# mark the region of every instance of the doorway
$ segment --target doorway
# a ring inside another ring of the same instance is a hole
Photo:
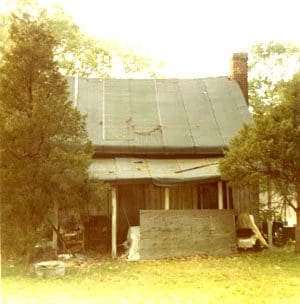
[[[145,184],[135,184],[131,185],[125,184],[127,185],[118,185],[118,206],[117,210],[118,210],[117,216],[118,238],[118,244],[122,243],[126,240],[127,236],[128,228],[131,226],[140,226],[140,209],[145,209]]]

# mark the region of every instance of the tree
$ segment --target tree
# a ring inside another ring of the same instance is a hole
[[[63,207],[80,200],[80,193],[78,189],[88,180],[87,169],[90,163],[93,150],[85,129],[85,120],[69,100],[66,80],[58,71],[57,63],[54,59],[54,51],[58,43],[44,19],[34,18],[26,13],[20,16],[12,16],[9,35],[10,47],[2,56],[3,63],[0,68],[0,99],[1,111],[0,118],[1,130],[0,134],[1,148],[1,182],[2,186],[1,201],[2,252],[12,250],[25,253],[29,261],[33,247],[39,237],[38,232],[46,221],[53,217],[53,206]]]
[[[44,8],[40,7],[36,0],[18,0],[14,13],[16,16],[21,16],[25,13],[37,16],[44,21],[56,39],[57,43],[54,49],[54,55],[61,72],[69,76],[78,75],[84,77],[88,76],[103,77],[108,77],[111,66],[111,56],[108,51],[101,44],[101,42],[81,32],[79,28],[74,22],[71,16],[67,15],[60,6],[54,6],[50,13]],[[1,37],[6,38],[10,25],[13,21],[10,16],[2,15],[0,21],[1,21],[2,29],[0,33]],[[9,48],[5,40],[1,40],[0,45],[0,52]]]
[[[278,102],[277,90],[282,80],[288,81],[300,68],[300,48],[297,46],[290,43],[281,43],[274,41],[269,41],[271,42],[257,44],[252,47],[249,54],[249,101],[254,113],[261,114],[269,112]],[[265,190],[267,194],[269,218],[273,208],[274,209],[276,207],[273,200],[276,195],[276,191],[274,191],[271,183],[267,182]],[[269,233],[269,240],[271,240],[272,235],[271,231],[272,229],[270,220],[268,221]],[[283,203],[285,206],[287,198],[284,198]],[[286,208],[283,205],[282,209]]]
[[[296,164],[295,162],[296,170],[296,184],[297,204],[297,221],[298,225],[297,225],[295,233],[296,235],[296,251],[299,255],[300,253],[300,132],[298,132],[296,139]],[[296,126],[299,131],[300,127],[300,103],[299,82],[298,85],[298,87],[296,82],[297,89],[295,89],[296,103],[295,116]]]
[[[122,48],[119,43],[99,40],[81,31],[72,18],[61,7],[57,5],[47,10],[39,6],[38,1],[34,0],[19,0],[14,11],[15,15],[21,15],[25,12],[36,15],[47,23],[58,43],[54,50],[54,54],[61,72],[65,75],[69,76],[94,77],[102,78],[113,77],[121,77],[130,74],[130,77],[138,77],[141,72],[149,77],[157,76],[161,65],[156,63],[149,57],[143,56],[132,50]],[[0,58],[3,51],[8,48],[6,41],[7,33],[11,22],[9,16],[0,15],[0,24],[2,25],[0,31]]]
[[[220,165],[220,169],[224,178],[228,180],[237,187],[249,186],[259,183],[263,190],[272,186],[282,198],[288,201],[295,211],[299,214],[299,209],[294,206],[289,198],[295,194],[297,185],[299,184],[299,175],[296,166],[297,153],[298,153],[296,142],[300,132],[300,128],[296,118],[299,114],[300,90],[300,72],[294,75],[293,79],[287,82],[282,82],[277,87],[277,92],[273,94],[276,99],[276,104],[269,107],[267,112],[257,111],[253,116],[253,123],[244,125],[238,134],[232,140],[227,151],[225,151],[225,156]]]
[[[132,49],[125,49],[116,43],[114,48],[117,55],[115,59],[119,60],[121,67],[121,71],[116,75],[117,77],[142,78],[149,78],[149,77],[153,78],[162,77],[160,70],[163,66],[163,62],[156,62],[148,56],[142,56],[136,51]],[[113,66],[114,60],[112,60],[112,68]]]
[[[274,93],[278,84],[283,80],[286,81],[292,78],[295,73],[300,69],[300,48],[297,46],[292,44],[282,43],[274,41],[271,41],[267,43],[260,43],[251,47],[249,54],[249,98],[250,104],[256,109],[263,107],[264,112],[269,109],[262,106],[267,105],[272,105],[277,102]]]

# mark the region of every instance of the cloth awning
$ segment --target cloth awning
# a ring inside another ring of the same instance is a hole
[[[161,159],[139,158],[126,158],[107,158],[95,159],[91,165],[89,171],[90,176],[104,181],[115,182],[130,182],[144,180],[149,180],[159,186],[170,186],[186,182],[216,179],[220,177],[218,166],[220,158],[174,159]]]

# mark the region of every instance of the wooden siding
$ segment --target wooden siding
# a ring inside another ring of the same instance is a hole
[[[117,220],[118,244],[124,242],[126,238],[129,226],[140,225],[139,213],[140,209],[151,210],[164,210],[164,188],[155,186],[149,183],[150,184],[129,184],[117,185]],[[170,188],[170,210],[188,210],[207,209],[213,207],[217,208],[217,193],[213,194],[211,190],[217,191],[217,187],[209,187],[213,184],[205,183],[197,184],[191,183],[172,188]],[[249,196],[236,190],[232,192],[235,202],[236,213],[242,209],[245,204],[245,208],[249,207]],[[103,205],[104,209],[101,213],[92,209],[91,215],[106,215],[111,216],[111,192],[109,189],[106,195],[103,196]],[[227,208],[226,195],[225,191],[223,191],[224,207]],[[207,202],[212,197],[214,202],[211,207]]]
[[[141,236],[140,245],[141,259],[150,259],[174,256],[185,256],[197,254],[207,254],[228,255],[236,252],[236,236],[233,210],[140,210],[140,217]]]
[[[146,202],[145,209],[152,209],[150,210],[160,209],[158,210],[164,209],[164,188],[153,186],[155,185],[149,184],[147,185],[145,185],[145,189],[146,199],[145,197]]]
[[[187,209],[192,209],[197,208],[197,186],[195,185],[183,185],[185,186],[181,186],[174,188],[170,188],[170,209],[180,209],[182,210]]]
[[[235,212],[236,215],[243,212],[247,212],[253,215],[255,219],[256,223],[259,223],[259,195],[258,186],[255,190],[255,188],[247,188],[239,189],[233,188],[233,205]]]

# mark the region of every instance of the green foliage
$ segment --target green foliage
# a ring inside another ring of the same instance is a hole
[[[54,50],[54,55],[61,72],[65,75],[71,76],[78,75],[84,77],[119,77],[128,74],[132,77],[137,76],[142,72],[150,77],[154,77],[159,75],[158,71],[162,65],[154,63],[152,59],[138,54],[134,51],[129,49],[124,49],[117,43],[113,43],[106,41],[101,41],[81,31],[79,27],[74,22],[72,18],[61,7],[57,5],[48,10],[44,9],[38,5],[37,1],[31,0],[27,1],[19,0],[14,13],[19,16],[28,11],[32,15],[36,15],[48,25],[57,41],[57,44]],[[2,52],[10,46],[6,42],[8,29],[12,20],[8,16],[0,15],[0,59]],[[121,66],[114,67],[116,61]],[[116,74],[113,71],[118,70]]]
[[[54,55],[61,72],[70,76],[78,75],[83,77],[87,76],[108,77],[108,73],[111,67],[111,56],[108,51],[102,47],[101,42],[81,32],[79,28],[73,21],[71,17],[65,13],[61,7],[57,6],[50,12],[42,8],[34,1],[19,1],[14,13],[17,16],[21,16],[28,11],[30,15],[35,15],[46,24],[51,31],[57,42],[57,43],[54,49]],[[2,30],[0,33],[1,37],[5,37],[11,24],[13,21],[10,16],[1,15]],[[0,52],[5,48],[10,47],[2,40]]]
[[[111,56],[108,50],[107,50],[102,46],[101,42],[81,32],[79,28],[73,21],[71,17],[64,13],[63,9],[58,9],[54,15],[50,18],[47,15],[46,11],[43,9],[43,18],[48,21],[49,26],[57,38],[60,43],[59,44],[55,51],[55,55],[61,70],[64,74],[72,76],[77,75],[84,77],[90,76],[99,77],[108,77],[111,66]]]
[[[249,53],[249,96],[250,104],[256,109],[266,104],[276,104],[277,100],[276,94],[274,92],[279,83],[283,80],[288,81],[300,68],[300,48],[296,45],[280,43],[275,41],[257,44],[252,47]]]
[[[124,50],[120,46],[116,45],[115,49],[118,55],[117,55],[120,59],[123,72],[124,75],[128,74],[131,77],[135,75],[146,75],[146,77],[151,77],[156,78],[160,76],[159,70],[163,67],[163,63],[157,63],[153,61],[150,57],[142,56],[137,53],[133,50],[128,49]]]
[[[268,111],[257,111],[253,116],[253,123],[248,125],[244,125],[238,134],[231,140],[228,151],[225,151],[225,156],[220,165],[220,169],[224,179],[228,180],[237,187],[242,187],[259,183],[264,190],[269,182],[278,192],[281,196],[286,198],[290,193],[294,193],[296,185],[298,181],[295,164],[297,155],[296,140],[300,133],[300,128],[295,119],[297,110],[297,105],[300,101],[300,72],[294,75],[293,79],[287,82],[281,82],[276,93],[277,95],[277,105],[263,106]]]
[[[3,63],[0,69],[0,100],[1,108],[0,121],[1,131],[0,135],[1,147],[1,183],[2,219],[1,223],[2,233],[2,249],[23,252],[24,250],[28,255],[39,236],[37,232],[49,217],[55,201],[59,203],[60,208],[82,203],[82,198],[79,191],[88,178],[87,169],[90,163],[93,150],[85,129],[85,120],[68,99],[67,83],[64,77],[59,73],[56,61],[54,61],[54,52],[58,43],[47,23],[43,18],[34,18],[26,13],[20,16],[12,16],[9,34],[10,48],[3,55]]]
[[[81,184],[79,184],[77,190],[76,188],[77,196],[73,198],[78,201],[73,201],[68,205],[65,204],[61,209],[61,213],[62,217],[63,217],[69,214],[72,209],[79,222],[85,222],[91,213],[91,211],[95,211],[100,214],[106,214],[107,210],[107,205],[103,203],[107,201],[107,197],[110,186],[107,184],[103,184],[103,182],[98,179],[93,178],[89,178],[84,180]]]

